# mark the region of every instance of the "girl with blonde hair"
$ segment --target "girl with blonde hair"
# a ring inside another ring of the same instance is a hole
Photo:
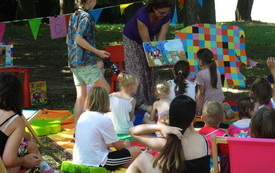
[[[155,88],[155,93],[156,97],[160,100],[155,101],[153,105],[152,111],[150,113],[146,112],[144,117],[143,120],[144,123],[149,124],[156,123],[157,120],[160,123],[162,123],[162,122],[158,120],[162,120],[166,119],[166,117],[168,118],[169,113],[169,109],[171,101],[170,97],[169,99],[170,89],[169,84],[166,82],[161,82],[163,83],[158,83]],[[166,121],[162,121],[164,122]]]
[[[104,167],[109,170],[114,170],[126,163],[127,163],[135,159],[141,152],[139,147],[130,147],[118,139],[117,135],[114,129],[112,122],[108,117],[104,116],[104,113],[108,112],[110,104],[108,94],[106,89],[102,87],[98,86],[94,86],[89,92],[87,97],[86,104],[86,111],[82,113],[77,123],[76,128],[75,139],[75,143],[73,151],[73,161],[78,164],[89,166],[98,167]],[[115,147],[117,151],[109,152],[108,149],[109,144]]]
[[[136,100],[132,95],[136,93],[139,85],[139,80],[137,76],[132,74],[130,74],[123,72],[118,75],[120,90],[119,92],[115,92],[110,94],[110,108],[111,112],[107,113],[106,115],[111,118],[112,122],[113,122],[114,128],[118,135],[119,134],[127,134],[130,127],[132,127],[135,119],[134,112],[136,104]]]

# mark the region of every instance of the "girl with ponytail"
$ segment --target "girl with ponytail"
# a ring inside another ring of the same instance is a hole
[[[174,76],[174,80],[169,80],[168,83],[170,87],[170,92],[169,97],[172,101],[176,96],[184,94],[188,96],[195,100],[195,87],[196,87],[195,83],[191,82],[188,78],[190,71],[189,61],[180,60],[175,64],[173,69],[172,70]]]
[[[197,104],[197,115],[201,115],[203,106],[205,104],[209,101],[215,101],[221,104],[225,97],[224,96],[222,89],[221,75],[217,69],[216,63],[214,59],[214,56],[211,50],[206,48],[202,48],[197,52],[197,56],[199,60],[199,66],[200,70],[197,75],[195,81],[198,90],[196,98]]]
[[[132,137],[141,144],[149,148],[160,152],[158,156],[155,157],[148,153],[144,152],[138,156],[134,162],[129,167],[126,172],[127,173],[137,172],[164,173],[210,173],[209,163],[208,146],[204,136],[196,132],[192,124],[192,122],[195,116],[196,108],[196,104],[193,99],[185,95],[178,95],[171,103],[169,111],[169,124],[170,126],[154,124],[144,124],[133,127],[129,130]],[[159,131],[163,137],[156,137],[148,134],[154,133]]]

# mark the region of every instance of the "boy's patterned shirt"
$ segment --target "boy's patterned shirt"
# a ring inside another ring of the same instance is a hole
[[[68,50],[68,66],[71,68],[77,68],[82,66],[95,65],[96,63],[96,55],[92,52],[88,51],[84,49],[78,44],[74,41],[76,36],[76,34],[82,35],[85,40],[94,47],[95,47],[95,29],[94,20],[92,16],[88,12],[81,10],[79,10],[72,14],[70,18],[69,22],[67,38]]]

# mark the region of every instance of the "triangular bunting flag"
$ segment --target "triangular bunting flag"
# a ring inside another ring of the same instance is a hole
[[[177,13],[176,6],[175,8],[173,16],[172,21],[170,24],[170,26],[173,26],[178,23]]]
[[[6,24],[7,23],[0,23],[0,41],[1,43],[5,32]]]
[[[67,33],[66,23],[65,19],[65,15],[63,14],[64,15],[60,15],[56,17],[51,17],[49,18],[50,24],[51,38],[54,39],[62,37],[65,37]]]
[[[203,0],[198,0],[199,3],[202,8],[203,5]]]
[[[72,14],[66,14],[65,16],[66,26],[67,30],[68,29],[69,21],[70,18]]]
[[[130,5],[134,4],[132,3],[127,3],[129,4],[124,4],[120,5],[120,9],[121,15],[122,15],[125,9],[126,8]]]
[[[40,26],[42,18],[38,18],[34,19],[29,19],[28,21],[31,28],[31,30],[35,40],[37,39],[37,37]]]
[[[90,10],[89,13],[94,17],[95,23],[96,24],[98,20],[103,9],[102,8],[100,9]]]
[[[183,7],[184,5],[184,0],[178,0],[179,4],[179,7]]]

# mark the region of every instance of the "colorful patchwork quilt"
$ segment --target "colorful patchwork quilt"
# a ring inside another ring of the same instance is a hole
[[[247,58],[245,47],[245,34],[243,29],[237,26],[224,25],[208,24],[200,24],[195,24],[184,28],[177,33],[175,38],[178,39],[180,38],[183,44],[185,52],[187,52],[187,57],[190,64],[191,70],[190,78],[195,78],[195,74],[199,71],[198,64],[198,60],[196,56],[196,52],[201,48],[207,48],[211,49],[214,54],[217,66],[219,71],[225,78],[224,86],[246,88],[245,77],[241,74],[240,70],[240,66],[243,64],[250,66],[256,66],[256,62],[253,61]]]

